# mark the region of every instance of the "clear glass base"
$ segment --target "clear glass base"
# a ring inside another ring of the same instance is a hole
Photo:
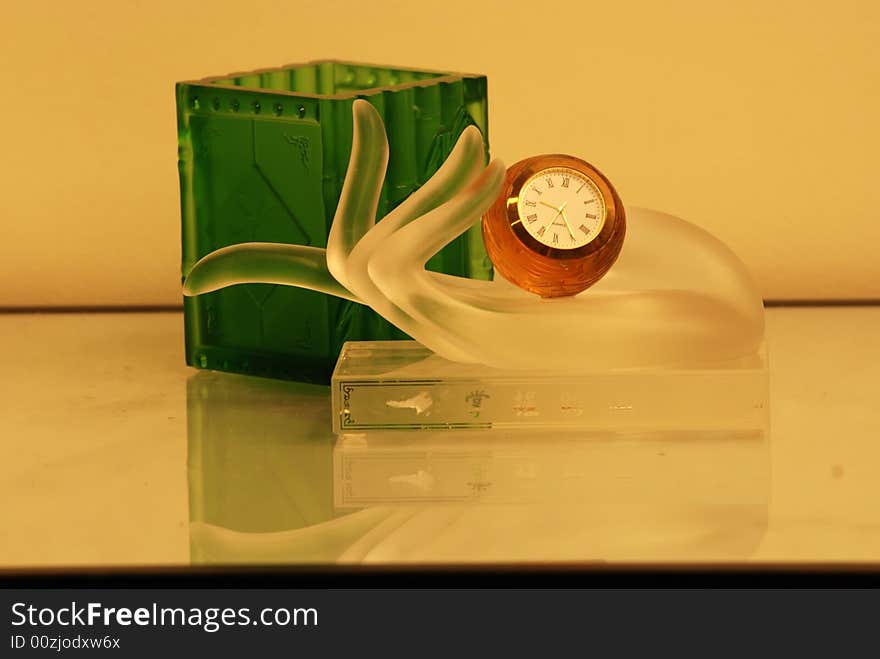
[[[331,383],[333,431],[339,433],[397,430],[500,429],[566,429],[615,433],[686,431],[711,432],[767,431],[769,421],[767,356],[764,344],[752,355],[732,361],[675,368],[601,369],[579,373],[493,369],[477,364],[464,364],[443,359],[415,341],[346,342],[333,374]]]

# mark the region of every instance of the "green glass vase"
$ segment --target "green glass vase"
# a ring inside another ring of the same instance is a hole
[[[352,137],[352,104],[358,97],[370,102],[384,119],[391,155],[377,215],[381,219],[436,172],[467,125],[475,125],[482,131],[488,161],[487,84],[485,76],[381,67],[333,61],[323,61],[176,84],[182,223],[182,270],[185,275],[201,257],[221,247],[244,242],[277,242],[325,247],[348,164]],[[327,384],[342,344],[349,340],[405,339],[409,338],[365,306],[312,291],[267,284],[246,284],[184,299],[186,361],[194,367]],[[483,248],[479,226],[474,227],[430,260],[429,270],[481,279],[491,279],[491,265]]]

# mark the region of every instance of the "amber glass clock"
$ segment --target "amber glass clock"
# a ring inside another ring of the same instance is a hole
[[[625,210],[619,197],[608,179],[589,163],[569,155],[556,154],[531,157],[516,163],[508,169],[502,194],[484,216],[482,226],[486,250],[498,272],[505,278],[524,289],[545,297],[557,297],[575,295],[595,283],[609,270],[619,255],[625,234]]]

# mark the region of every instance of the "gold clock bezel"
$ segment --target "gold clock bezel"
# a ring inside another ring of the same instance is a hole
[[[611,236],[611,228],[617,211],[615,206],[613,189],[605,177],[594,167],[585,161],[574,157],[561,154],[553,154],[527,159],[511,178],[506,204],[508,221],[515,235],[533,251],[549,258],[560,259],[578,259],[598,251],[607,243]],[[602,201],[603,207],[602,223],[599,232],[583,246],[575,248],[563,248],[546,245],[530,234],[524,225],[525,218],[520,216],[519,199],[522,192],[528,182],[543,172],[552,169],[567,169],[578,173],[594,185]],[[609,224],[609,212],[611,216]]]
[[[598,238],[604,226],[607,214],[603,193],[592,179],[579,170],[565,166],[553,166],[545,169],[540,169],[530,176],[525,177],[517,190],[517,183],[515,183],[512,192],[516,192],[517,196],[508,198],[508,208],[513,207],[514,213],[518,219],[511,219],[511,225],[523,241],[530,237],[536,244],[533,248],[538,249],[542,246],[568,253],[574,252],[587,246]],[[533,235],[527,228],[527,223],[523,218],[523,212],[521,208],[521,202],[526,201],[523,196],[530,183],[542,177],[560,172],[567,172],[584,180],[584,186],[590,185],[595,189],[601,209],[601,217],[596,217],[592,219],[599,219],[598,231],[588,238],[584,244],[578,247],[556,247],[548,245]],[[524,229],[524,233],[520,233],[520,228]]]

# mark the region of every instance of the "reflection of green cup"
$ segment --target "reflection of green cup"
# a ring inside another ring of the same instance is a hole
[[[352,102],[363,97],[378,109],[385,123],[391,152],[377,217],[382,218],[435,173],[466,126],[474,124],[487,136],[487,97],[485,76],[406,70],[327,61],[177,84],[177,93],[184,274],[207,253],[230,244],[253,241],[325,246],[348,164],[352,135]],[[402,333],[366,307],[311,291],[265,284],[245,284],[185,299],[186,359],[191,366],[306,381],[326,382],[344,341],[406,338]],[[432,258],[428,268],[450,274],[486,279],[492,272],[477,226]]]
[[[221,373],[199,372],[187,380],[187,414],[188,422],[191,520],[219,525],[241,532],[261,532],[285,530],[318,523],[334,516],[332,488],[332,450],[335,437],[331,432],[329,394],[326,387],[294,382],[281,382]]]

